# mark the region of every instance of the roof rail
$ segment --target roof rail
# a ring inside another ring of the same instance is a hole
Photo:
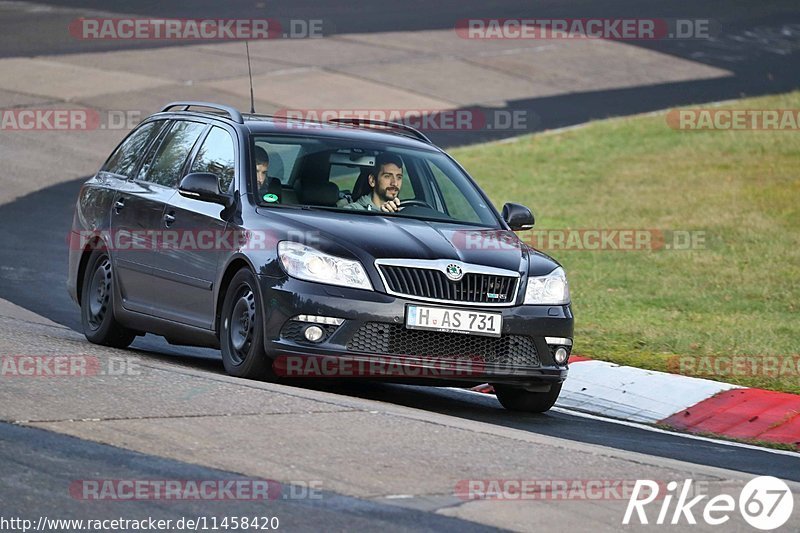
[[[412,137],[427,143],[428,144],[433,144],[429,138],[418,130],[410,126],[401,123],[354,117],[338,117],[327,120],[328,122],[351,125],[358,127],[362,125],[374,125],[383,127],[389,129],[397,130],[397,133]]]
[[[243,125],[244,121],[242,115],[236,108],[229,106],[220,104],[198,101],[176,101],[168,104],[161,109],[161,112],[165,112],[175,107],[183,107],[182,111],[188,111],[190,107],[203,107],[224,112],[235,122]]]

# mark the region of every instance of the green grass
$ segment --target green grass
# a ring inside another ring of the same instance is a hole
[[[796,444],[767,441],[756,439],[737,438],[718,433],[708,432],[698,432],[693,434],[698,436],[722,440],[732,442],[736,442],[773,449],[789,451],[798,451],[798,447]],[[666,424],[656,423],[655,427],[668,431],[680,433],[689,433],[681,429]]]
[[[452,152],[499,206],[510,200],[530,206],[537,218],[536,229],[627,229],[698,230],[706,232],[705,248],[692,250],[604,251],[564,250],[547,252],[563,263],[570,279],[575,317],[575,352],[599,359],[656,370],[668,371],[671,356],[793,355],[800,354],[800,131],[678,131],[668,127],[664,114],[593,122],[579,129],[526,136],[510,142],[459,148]],[[779,377],[715,376],[720,380],[800,394],[800,377],[795,366],[795,373]],[[789,94],[743,100],[723,107],[750,109],[800,109],[800,91]]]

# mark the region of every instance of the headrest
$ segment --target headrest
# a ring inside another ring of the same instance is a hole
[[[308,184],[302,183],[296,189],[301,202],[310,205],[335,206],[339,198],[339,187],[334,183],[328,181],[323,183],[312,183]]]
[[[355,200],[371,192],[371,188],[369,185],[368,177],[372,170],[371,166],[362,169],[354,185],[352,195]]]

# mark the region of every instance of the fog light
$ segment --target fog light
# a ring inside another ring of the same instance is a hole
[[[562,365],[565,363],[568,357],[568,351],[563,347],[559,347],[555,352],[554,356],[556,364]]]
[[[324,333],[321,327],[314,325],[312,325],[307,327],[304,331],[304,335],[305,339],[311,342],[319,342],[323,337]]]

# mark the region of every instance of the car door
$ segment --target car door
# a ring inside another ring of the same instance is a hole
[[[121,291],[123,306],[133,297],[134,301],[141,301],[141,296],[136,289],[146,283],[146,270],[143,265],[147,262],[143,254],[148,247],[148,243],[143,231],[148,227],[148,216],[156,202],[146,186],[136,179],[143,162],[158,144],[170,127],[170,122],[166,120],[148,122],[141,126],[126,139],[104,165],[103,171],[118,178],[115,196],[112,201],[109,224],[110,232],[107,240],[117,283]]]
[[[164,246],[160,252],[159,267],[167,272],[172,282],[170,286],[170,300],[167,309],[172,319],[190,325],[212,330],[215,316],[214,296],[214,285],[218,270],[225,255],[230,253],[233,241],[226,236],[226,221],[220,216],[224,206],[176,194],[169,200],[164,219],[165,228],[175,233],[179,241],[177,246]],[[235,133],[220,126],[212,126],[193,154],[192,161],[186,172],[208,172],[218,175],[219,192],[229,192],[234,182],[237,167]]]
[[[158,269],[159,249],[163,240],[162,222],[167,202],[177,191],[177,180],[195,143],[206,128],[204,124],[191,121],[175,120],[163,128],[158,138],[154,141],[134,177],[119,194],[112,209],[111,226],[117,251],[114,255],[114,264],[122,297],[122,305],[127,309],[165,318],[164,308],[169,302],[169,278]]]

